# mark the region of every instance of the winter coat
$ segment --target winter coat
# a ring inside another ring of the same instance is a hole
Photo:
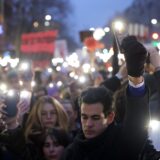
[[[147,132],[146,125],[149,119],[148,93],[147,91],[144,97],[131,97],[127,95],[126,102],[127,109],[126,112],[125,121],[123,125],[117,125],[113,123],[107,127],[105,131],[100,135],[94,138],[90,139],[85,139],[83,133],[79,134],[75,139],[71,145],[68,146],[63,155],[61,160],[138,160],[140,154],[145,143],[147,139]]]

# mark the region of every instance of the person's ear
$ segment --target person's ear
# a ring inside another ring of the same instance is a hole
[[[107,117],[107,123],[108,125],[112,123],[113,122],[115,117],[115,114],[112,110],[112,113],[111,111]]]

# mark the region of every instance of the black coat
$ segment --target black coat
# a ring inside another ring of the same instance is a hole
[[[122,127],[113,123],[100,135],[92,139],[85,139],[83,133],[79,134],[75,139],[73,143],[66,149],[62,157],[62,160],[138,160],[140,154],[147,139],[147,129],[145,128],[147,123],[149,119],[148,94],[146,93],[147,94],[143,97],[131,97],[127,96],[127,102],[126,100],[127,107],[125,121]]]

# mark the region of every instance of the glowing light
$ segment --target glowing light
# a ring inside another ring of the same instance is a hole
[[[67,68],[68,67],[68,63],[66,62],[65,62],[61,65],[65,68]]]
[[[113,71],[113,67],[109,66],[111,67],[108,67],[108,71],[111,72]]]
[[[153,39],[157,40],[159,37],[158,33],[153,33],[152,36]]]
[[[50,22],[46,21],[44,23],[45,26],[49,26],[50,24]]]
[[[88,73],[90,70],[90,66],[91,68],[90,64],[86,64],[88,63],[84,64],[83,64],[82,68],[83,68],[84,73]]]
[[[102,38],[105,34],[104,30],[102,28],[98,28],[94,31],[93,36],[95,40],[101,40]]]
[[[79,76],[78,78],[78,75],[75,75],[74,78],[76,80],[78,80]]]
[[[36,86],[36,82],[34,81],[31,82],[31,87],[32,87]]]
[[[158,21],[156,20],[158,19],[151,19],[151,23],[155,25],[155,23],[156,25]]]
[[[103,49],[103,53],[106,54],[108,53],[108,51],[105,47],[105,49]]]
[[[20,86],[23,86],[23,81],[19,81]]]
[[[51,68],[49,68],[47,69],[48,73],[52,73],[53,69]]]
[[[61,67],[59,66],[57,66],[56,69],[57,71],[61,71]]]
[[[63,63],[64,62],[63,58],[53,58],[52,60],[52,64],[55,66],[59,63]]]
[[[72,72],[68,75],[73,78],[75,75],[75,74],[76,73]]]
[[[33,24],[33,25],[36,29],[39,25],[39,24],[36,20]]]
[[[20,66],[20,70],[24,70],[25,71],[29,69],[29,63],[25,62],[23,62]]]
[[[54,86],[54,84],[53,83],[49,83],[49,88],[53,88]]]
[[[51,15],[46,15],[45,18],[45,20],[50,21],[52,19]]]
[[[124,54],[119,53],[118,55],[118,59],[126,60],[125,59]]]
[[[85,83],[86,81],[86,77],[82,76],[79,77],[79,82],[81,83]]]
[[[124,22],[120,20],[118,20],[113,23],[113,28],[117,31],[122,32],[123,31],[125,27],[124,26]]]
[[[156,120],[151,120],[149,123],[149,128],[150,126],[153,130],[157,130],[160,124],[159,125],[160,122]]]
[[[16,59],[10,59],[9,62],[11,67],[14,68],[18,65],[19,61],[19,58],[14,58]]]
[[[88,30],[93,31],[96,29],[93,27],[92,27]]]
[[[12,97],[14,95],[14,91],[13,90],[9,90],[7,93],[8,96]]]
[[[110,28],[109,27],[105,27],[104,30],[106,33],[109,32],[110,32]]]
[[[2,92],[6,92],[7,90],[7,85],[5,83],[1,83],[3,84],[0,84],[0,89]]]
[[[58,81],[57,84],[58,87],[62,86],[63,82],[62,84],[62,81]]]
[[[91,72],[95,72],[96,70],[93,66],[91,69]]]

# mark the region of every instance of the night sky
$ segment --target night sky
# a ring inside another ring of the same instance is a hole
[[[72,6],[74,7],[74,11],[71,17],[72,21],[72,22],[74,25],[74,29],[78,37],[78,31],[81,30],[89,29],[91,27],[102,27],[117,13],[121,12],[129,6],[130,6],[133,1],[134,0],[71,0]]]

